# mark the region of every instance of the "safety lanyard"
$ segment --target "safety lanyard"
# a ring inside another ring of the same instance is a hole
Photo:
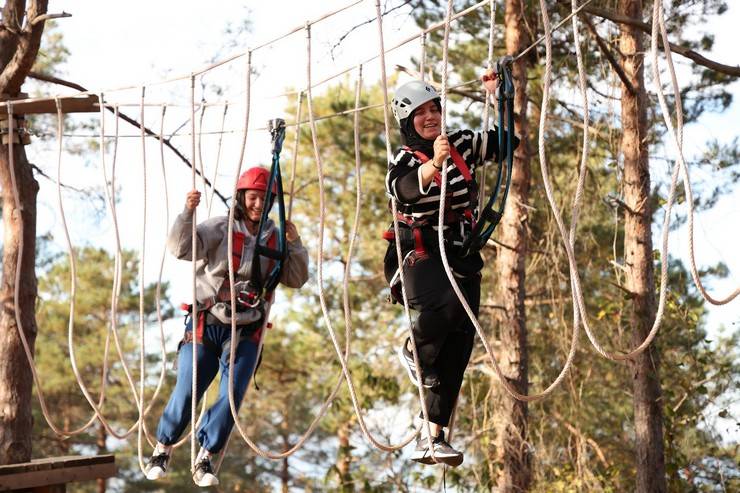
[[[484,207],[480,211],[472,231],[461,247],[461,255],[465,256],[478,251],[483,248],[499,223],[503,214],[511,183],[513,166],[514,128],[514,87],[511,72],[512,57],[505,57],[497,63],[497,71],[499,79],[498,105],[499,109],[498,153],[497,160],[498,168],[497,172],[496,185]],[[504,147],[504,134],[502,130],[504,126],[504,114],[507,114],[507,129],[505,133],[506,141],[506,183],[503,189],[502,196],[498,207],[493,209],[502,187],[504,157],[502,151]]]
[[[287,256],[287,246],[285,230],[285,208],[279,158],[285,136],[285,121],[281,119],[269,120],[269,127],[272,138],[272,164],[265,194],[264,204],[255,240],[255,246],[252,260],[250,285],[260,297],[264,293],[270,294],[278,284],[284,263]],[[278,204],[279,220],[279,234],[277,240],[277,245],[271,244],[269,237],[265,244],[261,243],[271,207],[276,199]],[[261,270],[261,257],[265,257],[274,261],[268,269],[267,275],[264,281]],[[274,184],[277,193],[272,193]]]

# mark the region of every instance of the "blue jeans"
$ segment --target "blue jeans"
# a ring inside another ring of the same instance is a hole
[[[221,373],[218,399],[205,413],[198,429],[197,437],[201,446],[215,455],[223,449],[234,425],[229,402],[229,349],[224,350],[220,356],[202,344],[198,344],[197,353],[197,402],[200,400],[220,369]],[[157,430],[157,438],[160,443],[170,445],[175,444],[191,421],[192,357],[192,342],[182,345],[178,354],[178,365],[176,386],[162,415]],[[259,344],[249,336],[239,342],[236,349],[233,387],[234,399],[238,410],[253,372]],[[231,328],[218,325],[204,325],[203,338],[211,341],[216,347],[221,348],[231,339]],[[193,330],[189,322],[185,332]]]

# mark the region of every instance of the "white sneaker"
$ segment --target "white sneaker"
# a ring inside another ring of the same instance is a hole
[[[214,472],[209,457],[205,457],[196,463],[194,472],[193,473],[193,480],[196,485],[200,487],[206,487],[219,485],[219,481]]]
[[[411,456],[411,460],[427,465],[431,465],[439,462],[452,467],[456,467],[463,463],[464,457],[463,453],[451,447],[445,439],[444,432],[440,430],[440,434],[435,438],[433,438],[432,443],[434,454],[429,450],[428,441],[426,437],[421,435],[417,438],[417,445]]]
[[[145,467],[145,475],[148,480],[157,480],[163,478],[166,474],[168,465],[170,458],[169,454],[163,453],[157,453],[156,449]]]

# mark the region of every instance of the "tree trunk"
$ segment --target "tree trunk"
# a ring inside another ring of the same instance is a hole
[[[290,487],[290,480],[289,457],[286,457],[281,460],[281,471],[280,475],[281,483],[281,489],[282,493],[289,493]],[[281,433],[284,446],[287,448],[291,447],[289,439],[289,431],[287,415],[285,416],[281,425]]]
[[[20,204],[18,209],[14,199],[14,189],[11,179],[8,145],[0,144],[0,187],[2,191],[2,209],[4,236],[2,260],[2,285],[0,289],[2,308],[0,315],[0,465],[27,461],[31,459],[32,412],[31,408],[32,375],[19,335],[16,314],[20,320],[32,354],[37,331],[34,312],[37,293],[35,270],[36,202],[38,187],[22,145],[13,145],[14,170]],[[37,56],[45,23],[42,16],[46,13],[48,0],[20,0],[7,0],[2,8],[2,17],[5,28],[0,30],[0,99],[5,101],[19,95],[21,87]],[[19,297],[17,306],[14,297],[19,252],[22,256],[19,283]],[[23,241],[23,250],[19,251],[21,237]]]
[[[642,35],[637,28],[627,25],[620,25],[620,48],[623,67],[634,93],[623,83],[621,105],[623,133],[621,146],[624,160],[625,230],[624,249],[626,272],[626,288],[632,293],[631,332],[632,345],[637,345],[644,340],[654,321],[655,305],[651,228],[652,214],[650,199],[650,180],[647,135],[647,99],[644,81],[644,61]],[[654,345],[630,362],[633,379],[636,463],[636,492],[657,493],[666,491],[662,422],[661,391],[659,376],[659,353]],[[620,14],[635,18],[642,18],[642,0],[620,0]]]
[[[528,245],[527,223],[528,211],[523,205],[528,203],[531,176],[527,118],[527,83],[526,74],[528,62],[526,57],[514,64],[512,72],[515,88],[515,131],[521,140],[515,155],[511,186],[504,216],[499,227],[501,243],[514,246],[515,250],[500,248],[496,260],[496,275],[499,301],[505,308],[505,315],[501,316],[500,331],[501,344],[500,361],[502,370],[512,384],[522,393],[528,393],[528,370],[527,335],[525,308],[525,262]],[[498,401],[497,416],[498,421],[497,442],[503,466],[498,479],[500,492],[519,492],[528,490],[531,482],[531,455],[528,443],[527,419],[528,411],[527,404],[516,400],[506,394]],[[525,30],[524,13],[525,6],[523,0],[506,0],[505,31],[506,52],[510,54],[518,53],[529,44],[529,36]]]
[[[106,454],[108,452],[107,447],[107,433],[105,428],[102,424],[99,424],[97,440],[97,453],[100,455]],[[97,481],[97,485],[98,493],[105,493],[107,486],[107,480],[104,478],[98,478]]]
[[[350,471],[350,466],[352,459],[351,450],[352,448],[349,441],[350,433],[349,423],[342,423],[337,431],[339,443],[337,461],[336,465],[338,473],[340,485],[339,491],[343,493],[349,493],[354,492],[354,486]]]
[[[13,148],[15,173],[21,205],[20,210],[16,208],[10,172],[7,145],[0,145],[0,185],[3,194],[2,211],[4,230],[2,264],[2,285],[0,289],[0,299],[2,303],[0,320],[0,464],[7,464],[30,461],[32,442],[32,374],[19,336],[15,310],[20,310],[20,319],[32,353],[37,332],[34,309],[37,292],[37,283],[35,273],[36,199],[38,184],[34,178],[23,146],[16,144]],[[19,306],[15,306],[14,295],[16,279],[16,268],[19,252],[19,240],[23,236],[22,262],[20,276]]]

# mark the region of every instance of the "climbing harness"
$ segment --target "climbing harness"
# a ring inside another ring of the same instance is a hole
[[[462,219],[474,224],[473,211],[471,206],[475,203],[477,190],[475,182],[465,161],[455,147],[450,145],[450,155],[455,165],[463,177],[470,192],[471,196],[469,204],[462,213],[452,209],[450,202],[445,209],[445,224],[455,224]],[[424,227],[430,226],[430,222],[426,219],[414,220],[397,211],[396,217],[409,227],[402,230],[399,238],[404,245],[413,241],[415,256],[414,260],[428,257],[428,252],[424,240]],[[413,154],[422,164],[427,162],[430,158],[420,151],[404,146],[404,150]],[[391,228],[382,233],[383,240],[395,241],[395,233]],[[438,171],[433,178],[434,182],[439,186],[441,185],[441,178]],[[427,238],[427,244],[433,240],[433,238]]]
[[[496,184],[486,204],[479,212],[470,234],[464,241],[459,254],[464,257],[479,251],[484,247],[502,218],[511,183],[513,167],[514,130],[514,87],[511,72],[512,56],[505,56],[497,62],[499,120],[498,141],[498,166]],[[504,158],[502,151],[504,147],[504,138],[506,138],[506,182],[498,208],[494,209],[494,205],[501,190]],[[503,133],[504,112],[507,116],[507,132]]]

